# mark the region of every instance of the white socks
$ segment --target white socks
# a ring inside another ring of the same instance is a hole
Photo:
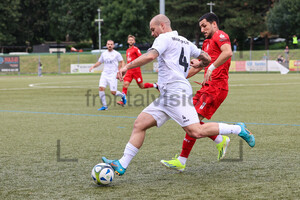
[[[187,160],[187,158],[179,156],[178,159],[182,165],[186,165],[185,164]]]
[[[223,123],[219,123],[219,134],[221,135],[234,134],[238,135],[241,131],[241,127],[238,125],[230,125]]]
[[[217,135],[216,139],[213,141],[217,144],[218,144],[222,142],[223,140],[223,139],[222,135]]]
[[[123,157],[119,160],[120,164],[123,166],[121,167],[127,168],[133,157],[138,153],[139,149],[134,146],[130,143],[128,142],[125,148]]]
[[[123,95],[120,91],[116,91],[116,96],[124,97],[123,96]]]
[[[105,92],[103,91],[99,91],[99,97],[101,101],[103,106],[107,107],[106,99],[105,96]]]

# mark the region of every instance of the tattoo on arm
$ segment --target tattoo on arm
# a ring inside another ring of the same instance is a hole
[[[198,58],[199,59],[201,60],[200,65],[200,67],[204,67],[208,66],[211,60],[210,56],[204,51],[201,51],[201,53]]]
[[[152,48],[148,50],[145,54],[145,55],[149,55],[152,54],[158,56],[159,56],[159,53],[156,49]]]

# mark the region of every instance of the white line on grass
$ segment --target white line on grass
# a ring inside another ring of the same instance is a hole
[[[49,84],[63,84],[61,83],[54,83],[50,82],[52,83],[34,83],[27,85],[30,87],[24,88],[4,88],[0,89],[0,91],[19,90],[39,89],[63,89],[82,88],[80,89],[87,88],[97,88],[97,84],[81,86],[52,86]],[[300,83],[300,82],[295,82],[297,83],[263,83],[243,84],[229,84],[229,87],[238,87],[265,86],[272,86],[291,85],[299,85]],[[135,88],[133,89],[139,88],[135,83],[131,83],[135,85],[130,85],[130,88]],[[193,88],[197,88],[202,87],[198,84],[194,85],[192,81],[192,86]],[[78,83],[78,81],[73,81],[71,82],[62,82],[65,83]],[[120,85],[119,83],[119,88],[122,87],[121,83]],[[84,81],[85,82],[91,82],[89,81]],[[46,86],[46,85],[50,85],[51,86]],[[83,81],[79,81],[82,83]]]

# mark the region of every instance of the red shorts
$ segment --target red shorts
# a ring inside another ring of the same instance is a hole
[[[206,85],[201,88],[201,89],[197,91],[196,95],[193,98],[193,103],[198,114],[202,115],[204,117],[209,120],[216,111],[221,104],[225,99],[227,97],[228,91],[217,87]]]
[[[134,78],[138,84],[143,83],[142,73],[141,72],[140,68],[136,69],[132,70],[132,69],[127,71],[125,75],[123,80],[125,81],[123,82],[127,82],[131,83]]]

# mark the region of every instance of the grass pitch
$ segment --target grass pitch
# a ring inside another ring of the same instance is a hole
[[[0,110],[1,122],[0,145],[0,199],[300,199],[300,156],[299,152],[300,134],[300,102],[300,79],[299,74],[280,75],[276,74],[230,74],[230,89],[228,97],[210,121],[236,122],[243,121],[256,136],[256,145],[252,150],[235,135],[230,135],[231,141],[225,160],[221,162],[217,162],[217,151],[213,142],[209,139],[198,140],[193,148],[184,173],[168,170],[159,163],[160,159],[169,159],[180,152],[184,131],[173,121],[168,121],[162,128],[153,128],[148,131],[144,145],[133,160],[124,176],[115,178],[111,185],[104,187],[98,187],[93,184],[90,175],[93,166],[101,161],[101,156],[118,159],[123,155],[124,148],[129,139],[135,118],[151,100],[152,97],[157,97],[158,93],[155,89],[141,90],[133,82],[129,90],[131,95],[130,106],[120,107],[115,104],[115,99],[106,91],[111,101],[108,111],[102,112],[96,110],[100,107],[98,95],[98,86],[99,76],[84,76],[0,77]],[[144,82],[156,82],[157,74],[144,74]],[[193,80],[202,81],[203,73],[191,79],[194,91],[200,87]]]

